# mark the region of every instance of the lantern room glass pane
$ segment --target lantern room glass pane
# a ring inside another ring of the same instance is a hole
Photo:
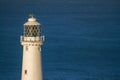
[[[25,26],[24,31],[24,36],[27,37],[33,37],[40,36],[40,26],[34,25],[30,25],[32,26]]]

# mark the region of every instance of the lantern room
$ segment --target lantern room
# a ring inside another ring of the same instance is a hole
[[[37,37],[41,35],[41,24],[37,22],[36,18],[32,17],[27,20],[29,21],[24,24],[24,37]]]

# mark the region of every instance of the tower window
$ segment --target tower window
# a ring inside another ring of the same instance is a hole
[[[25,74],[27,74],[27,70],[25,70]]]
[[[38,47],[38,52],[40,49],[40,47]]]
[[[26,46],[26,51],[28,51],[28,46]]]

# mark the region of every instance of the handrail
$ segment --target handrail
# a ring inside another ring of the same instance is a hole
[[[44,36],[32,37],[28,37],[22,36],[20,37],[21,41],[28,42],[35,42],[40,41],[44,42],[45,38],[44,40]]]

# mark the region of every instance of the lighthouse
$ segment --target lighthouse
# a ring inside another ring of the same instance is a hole
[[[24,24],[24,33],[22,37],[21,35],[21,38],[20,42],[21,40],[21,44],[23,47],[23,52],[22,67],[22,76],[21,80],[42,80],[42,68],[41,53],[41,46],[43,43],[44,38],[45,37],[41,36],[41,25],[38,21],[37,23],[36,17],[35,19],[32,15],[29,19],[28,17],[28,21]]]

